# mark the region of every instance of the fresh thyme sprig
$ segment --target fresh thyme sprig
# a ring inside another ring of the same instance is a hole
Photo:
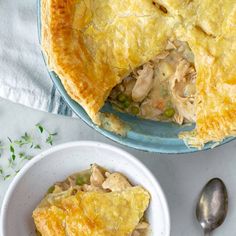
[[[25,145],[29,145],[30,143],[30,148],[32,148],[34,144],[33,141],[33,139],[26,131],[25,134],[22,136],[21,137],[19,140],[15,140],[14,143],[18,145],[19,147],[23,147]]]
[[[41,144],[46,144],[53,145],[55,136],[58,134],[56,133],[51,133],[40,124],[37,124],[36,127],[40,132],[41,136],[40,137],[40,144],[39,144],[34,136],[26,132],[18,139],[14,140],[9,137],[8,138],[8,143],[4,146],[0,141],[0,157],[3,152],[8,154],[8,159],[7,157],[8,163],[8,167],[4,169],[1,165],[0,168],[0,178],[4,180],[6,180],[10,178],[15,176],[18,173],[25,162],[32,159],[35,154],[36,156],[36,150],[42,149],[41,148]]]
[[[12,167],[13,167],[16,157],[14,145],[10,138],[7,139],[10,141],[9,149],[10,153],[10,157],[8,161],[9,161],[9,166]]]
[[[4,181],[11,177],[11,174],[7,174],[5,175],[2,167],[0,167],[0,176]]]
[[[54,140],[54,136],[58,135],[56,134],[58,133],[51,133],[40,124],[37,124],[36,126],[39,130],[41,134],[46,133],[47,137],[46,139],[46,143],[50,144],[52,147]]]

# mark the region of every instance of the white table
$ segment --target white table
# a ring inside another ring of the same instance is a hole
[[[221,177],[225,182],[229,191],[229,212],[226,220],[223,226],[214,232],[214,236],[236,236],[236,226],[235,222],[236,216],[236,142],[234,141],[221,147],[208,151],[186,155],[164,155],[147,153],[123,147],[122,148],[136,156],[139,159],[152,171],[159,181],[162,186],[167,198],[169,204],[172,224],[172,231],[171,235],[176,236],[197,236],[202,235],[202,231],[195,218],[195,206],[198,195],[204,184],[212,177]],[[90,128],[79,119],[68,118],[40,112],[18,105],[9,102],[4,100],[0,100],[0,140],[5,140],[7,136],[16,138],[26,131],[31,129],[36,123],[41,122],[50,130],[58,130],[58,135],[56,143],[60,143],[78,140],[94,140],[111,144],[120,147],[121,146],[109,140]],[[0,181],[0,202],[1,203],[10,181]],[[0,158],[0,165],[2,160]]]

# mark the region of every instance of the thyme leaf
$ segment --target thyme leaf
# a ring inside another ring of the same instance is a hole
[[[37,153],[36,150],[40,150],[41,148],[41,144],[48,144],[53,145],[55,136],[58,134],[56,133],[52,133],[50,132],[39,123],[35,125],[37,126],[36,127],[42,135],[40,137],[40,142],[36,142],[36,138],[27,132],[26,132],[19,138],[15,140],[9,137],[7,137],[8,142],[7,145],[2,146],[2,142],[0,142],[0,156],[2,155],[1,154],[6,152],[8,156],[8,167],[4,168],[0,165],[0,177],[4,180],[6,180],[17,175],[23,165],[22,163],[32,159],[34,155],[38,154]]]

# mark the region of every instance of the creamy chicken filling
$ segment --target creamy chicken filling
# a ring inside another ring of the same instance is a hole
[[[55,183],[56,184],[49,188],[47,194],[56,193],[60,193],[73,188],[72,194],[76,194],[79,191],[90,192],[94,191],[105,192],[121,191],[132,186],[128,179],[122,174],[117,172],[112,173],[105,169],[95,164],[90,167],[90,169],[74,174],[70,176],[64,181]],[[149,224],[142,218],[136,228],[130,236],[146,236],[148,233]]]
[[[191,122],[195,122],[195,99],[196,89],[195,85],[196,81],[196,71],[194,65],[194,56],[187,43],[175,40],[177,41],[168,42],[165,50],[147,63],[136,69],[118,85],[113,89],[108,99],[111,103],[114,109],[147,119],[161,121],[173,121],[179,124]]]

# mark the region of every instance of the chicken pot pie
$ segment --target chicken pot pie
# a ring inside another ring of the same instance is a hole
[[[42,0],[42,47],[50,68],[58,74],[66,90],[72,99],[81,104],[95,123],[99,125],[107,124],[109,129],[120,134],[124,134],[121,123],[113,115],[103,114],[99,112],[107,99],[119,110],[145,118],[155,120],[174,121],[180,124],[187,122],[196,122],[196,127],[193,131],[180,134],[180,138],[184,139],[188,145],[196,147],[203,147],[205,143],[212,141],[218,142],[229,136],[236,136],[236,69],[235,65],[236,55],[236,3],[231,0],[218,1],[210,0],[135,0]]]
[[[64,181],[56,183],[54,186],[50,187],[45,197],[33,212],[34,221],[37,229],[37,233],[42,236],[71,236],[75,235],[94,236],[147,236],[149,229],[149,225],[145,219],[145,212],[149,204],[150,196],[148,192],[140,186],[132,186],[128,179],[123,174],[116,172],[112,173],[95,164],[88,170],[71,175]]]

